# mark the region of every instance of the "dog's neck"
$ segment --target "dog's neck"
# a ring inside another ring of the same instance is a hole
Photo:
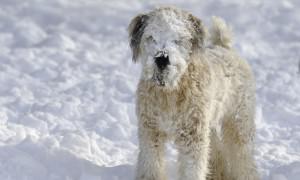
[[[143,88],[144,89],[137,92],[147,92],[148,95],[156,98],[161,103],[156,103],[162,105],[161,109],[165,111],[170,111],[173,109],[169,109],[176,107],[176,109],[180,109],[182,105],[187,102],[192,100],[187,98],[187,97],[191,98],[193,96],[188,96],[191,92],[192,89],[196,88],[201,92],[201,88],[198,83],[206,83],[206,80],[210,74],[207,70],[208,70],[208,65],[204,58],[203,60],[201,54],[204,51],[200,50],[195,52],[189,57],[191,58],[188,65],[187,69],[181,77],[179,81],[177,86],[173,87],[167,87],[158,85],[154,82],[147,80],[141,80],[139,84],[139,88]],[[201,69],[201,71],[195,70],[197,69]]]

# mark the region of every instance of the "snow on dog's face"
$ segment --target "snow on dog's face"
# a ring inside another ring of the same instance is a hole
[[[140,61],[143,67],[141,79],[152,81],[159,86],[170,87],[168,88],[176,87],[189,62],[191,54],[195,48],[201,48],[202,44],[203,44],[204,32],[201,21],[192,15],[176,8],[166,7],[156,9],[147,14],[139,15],[132,20],[129,26],[130,45],[133,53],[133,61]]]

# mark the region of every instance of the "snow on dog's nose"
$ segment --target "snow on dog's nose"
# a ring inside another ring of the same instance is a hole
[[[155,56],[155,62],[159,70],[162,71],[170,64],[168,53],[165,51],[159,51]]]

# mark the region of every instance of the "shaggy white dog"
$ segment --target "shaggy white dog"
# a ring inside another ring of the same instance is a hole
[[[178,150],[178,180],[203,180],[207,179],[222,180],[257,180],[258,176],[253,156],[253,141],[255,134],[254,114],[255,104],[255,91],[253,75],[248,64],[238,56],[231,46],[231,32],[221,18],[213,17],[213,25],[211,29],[210,46],[205,46],[206,36],[206,31],[201,21],[190,13],[173,7],[161,7],[145,14],[140,14],[133,19],[128,28],[131,48],[133,53],[133,61],[142,63],[142,72],[137,92],[137,110],[139,134],[139,142],[140,150],[138,158],[136,180],[166,180],[164,157],[164,145],[167,140],[173,140]]]

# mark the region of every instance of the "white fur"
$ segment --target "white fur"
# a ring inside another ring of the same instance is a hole
[[[228,28],[222,20],[215,18],[212,30],[212,47],[205,48],[192,42],[191,38],[200,38],[191,28],[202,28],[200,22],[188,13],[179,9],[166,7],[157,9],[147,14],[149,18],[140,42],[139,51],[139,60],[142,64],[143,69],[137,92],[137,110],[139,134],[139,143],[140,149],[137,166],[136,180],[166,180],[164,156],[164,145],[167,140],[173,140],[178,150],[178,180],[204,180],[208,179],[219,180],[257,180],[258,177],[253,157],[253,139],[255,135],[254,112],[255,104],[254,81],[251,70],[247,63],[236,54],[230,47],[231,40]],[[161,50],[168,51],[170,59],[170,63],[165,71],[161,72],[166,82],[166,86],[159,86],[153,76],[158,72],[154,60],[156,52]],[[134,21],[129,29],[134,29]]]

